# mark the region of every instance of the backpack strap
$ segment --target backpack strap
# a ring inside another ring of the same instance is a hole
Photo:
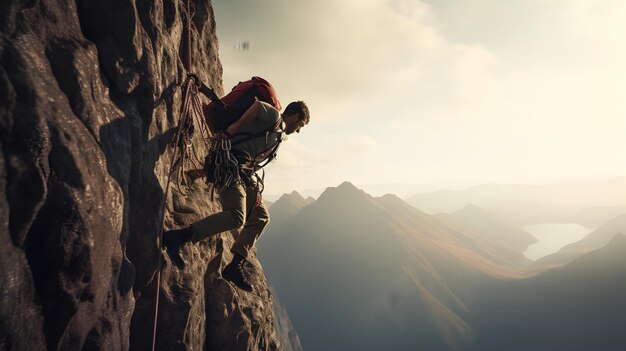
[[[282,136],[277,140],[276,144],[260,152],[253,156],[247,153],[240,153],[234,152],[239,162],[240,166],[244,166],[249,169],[254,173],[258,170],[264,167],[276,158],[276,154],[282,140]],[[240,133],[233,135],[236,136],[244,134],[246,138],[231,143],[234,145],[263,136],[267,136],[271,132],[281,130],[282,118],[281,118],[272,126],[263,132],[257,133]],[[269,151],[271,152],[267,159],[258,164],[255,161],[257,157]]]
[[[261,165],[262,164],[255,164],[255,169],[260,169],[264,167],[276,158],[276,154],[279,147],[282,141],[282,135],[278,139],[275,145],[265,150],[264,150],[256,155],[253,161],[260,155],[264,154],[266,152],[271,150],[270,154],[266,160],[265,160],[261,162],[265,162]],[[277,120],[273,127],[273,131],[277,131],[279,130],[282,124],[282,117]],[[266,133],[266,137],[267,139],[267,135]],[[267,146],[267,142],[266,140],[266,144]]]
[[[264,167],[276,158],[276,154],[282,140],[283,139],[279,139],[276,144],[271,148],[264,151],[257,155],[257,156],[266,152],[267,151],[272,150],[269,157],[264,161],[263,162],[262,160],[263,164],[256,165],[256,169],[260,169]]]

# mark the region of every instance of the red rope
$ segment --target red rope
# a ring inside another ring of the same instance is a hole
[[[175,140],[175,146],[174,153],[171,160],[169,169],[164,198],[161,210],[161,219],[158,244],[158,256],[159,256],[157,268],[157,273],[156,277],[157,281],[156,288],[156,298],[154,316],[152,351],[156,350],[156,341],[158,318],[158,310],[160,294],[161,269],[162,257],[162,251],[163,229],[166,205],[169,192],[174,165],[179,147],[180,138],[182,133],[181,132],[185,121],[189,114],[189,97],[192,83],[189,78],[185,87],[185,96],[179,120],[179,126]]]
[[[162,251],[163,229],[166,205],[170,187],[171,179],[179,145],[182,129],[185,124],[185,120],[189,115],[190,96],[192,80],[188,79],[185,88],[185,96],[179,120],[179,126],[175,140],[175,150],[170,164],[166,186],[165,194],[161,211],[161,223],[159,232],[158,249],[158,253],[159,257],[158,262],[156,280],[157,278],[153,329],[152,351],[156,350],[156,341],[158,321],[158,314],[160,295],[161,267],[162,259]],[[191,19],[190,0],[187,0],[187,7],[187,70],[191,73]],[[185,161],[181,159],[181,162]]]
[[[156,290],[153,331],[152,347],[152,351],[156,350],[156,342],[160,293],[163,230],[165,213],[166,206],[170,188],[172,173],[174,173],[174,167],[183,134],[182,130],[184,129],[188,118],[194,119],[194,111],[201,127],[201,134],[206,133],[209,139],[212,135],[206,121],[202,116],[202,110],[200,106],[200,101],[197,96],[198,91],[195,84],[201,84],[193,79],[189,74],[184,86],[185,91],[181,111],[177,134],[175,140],[175,150],[170,163],[164,198],[161,210],[161,224],[159,232],[158,248],[159,254],[158,264],[156,276],[157,281],[156,286]],[[192,63],[192,45],[191,28],[192,24],[191,19],[192,16],[190,2],[193,0],[187,0],[187,70],[191,73]],[[181,151],[180,160],[181,165],[184,169],[185,152]]]

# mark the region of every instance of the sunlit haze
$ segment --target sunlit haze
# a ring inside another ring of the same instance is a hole
[[[626,2],[619,0],[491,1],[341,0],[290,1],[286,0],[214,0],[225,91],[256,74],[273,82],[284,105],[293,100],[306,100],[311,112],[311,124],[282,144],[277,161],[268,167],[267,191],[272,194],[337,185],[345,179],[359,185],[393,183],[424,184],[533,183],[601,179],[626,175],[626,88]]]

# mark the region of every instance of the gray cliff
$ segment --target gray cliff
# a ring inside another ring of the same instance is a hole
[[[157,247],[161,205],[166,202],[165,229],[182,227],[219,209],[217,202],[212,202],[203,181],[198,179],[184,195],[176,187],[164,198],[168,170],[174,149],[168,145],[177,124],[182,98],[181,85],[186,77],[186,2],[170,0],[65,0],[29,1],[7,0],[0,3],[0,297],[0,350],[151,350],[159,254],[162,255],[160,296],[156,342],[158,350],[273,350],[281,348],[275,325],[273,298],[258,261],[253,256],[255,293],[249,294],[238,290],[222,279],[219,272],[231,259],[232,235],[225,234],[195,245],[182,248],[187,267],[180,271]],[[192,70],[220,94],[222,68],[219,59],[214,16],[210,0],[193,0]],[[198,132],[192,142],[200,154],[207,152]]]

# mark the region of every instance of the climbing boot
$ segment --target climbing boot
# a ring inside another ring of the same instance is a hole
[[[180,254],[180,249],[186,242],[191,241],[192,234],[192,230],[191,226],[185,228],[166,231],[163,234],[163,244],[166,248],[169,255],[172,261],[178,268],[183,269],[185,266],[185,262]]]
[[[246,261],[241,255],[234,254],[233,260],[226,266],[222,272],[222,277],[227,280],[233,283],[242,290],[250,292],[253,291],[254,287],[248,280],[245,273],[244,269],[244,265]]]

